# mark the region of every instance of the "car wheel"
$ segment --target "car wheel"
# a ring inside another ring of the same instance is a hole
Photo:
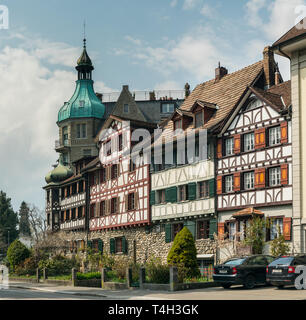
[[[255,277],[252,275],[248,275],[250,276],[247,276],[244,282],[244,284],[243,284],[246,289],[251,289],[255,287]]]
[[[227,289],[231,287],[231,284],[222,284],[222,287],[225,289]]]

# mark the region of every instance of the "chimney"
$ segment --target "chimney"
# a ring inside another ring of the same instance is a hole
[[[267,46],[264,48],[263,55],[264,72],[265,78],[265,88],[269,88],[275,84],[275,72],[274,74],[275,67],[274,54],[270,46]]]
[[[220,61],[218,64],[218,68],[215,69],[215,81],[219,81],[221,78],[227,74],[228,74],[228,71],[225,67],[221,67],[220,65]]]
[[[122,89],[125,90],[123,89],[128,90],[129,90],[129,86],[127,85],[123,85]]]
[[[149,98],[151,101],[156,100],[155,91],[153,91],[151,92],[150,90],[149,94]]]
[[[103,98],[103,94],[96,92],[96,95],[101,102],[102,102]]]
[[[280,82],[280,75],[278,66],[278,62],[276,65],[275,78],[275,85],[278,85]]]

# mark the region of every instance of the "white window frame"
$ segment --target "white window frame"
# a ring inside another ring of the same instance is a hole
[[[278,229],[279,226],[280,230],[280,234],[283,234],[283,219],[281,218],[275,218],[277,219],[272,219],[272,221],[270,231],[270,239],[272,240],[278,237],[279,236]]]
[[[234,138],[233,137],[225,139],[225,154],[226,156],[231,155],[235,154],[234,153]]]
[[[236,233],[236,222],[229,222],[228,231],[229,229],[229,240],[234,240]]]
[[[277,186],[281,184],[281,171],[280,167],[269,168],[269,186]]]
[[[280,144],[281,140],[281,133],[280,126],[276,126],[276,127],[269,128],[269,146],[273,146],[274,145]]]
[[[224,180],[225,192],[228,193],[233,191],[233,175],[227,175],[229,176],[225,176]]]
[[[255,146],[254,136],[254,132],[250,132],[252,133],[248,133],[244,134],[244,138],[243,136],[244,142],[244,151],[249,151],[254,150]]]
[[[244,173],[244,189],[246,190],[253,189],[254,187],[254,171],[252,171]]]

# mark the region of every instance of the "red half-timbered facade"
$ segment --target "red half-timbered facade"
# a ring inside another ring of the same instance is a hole
[[[265,90],[253,87],[249,88],[239,108],[234,111],[219,136],[217,142],[217,158],[216,181],[218,220],[218,234],[228,233],[229,237],[233,238],[236,232],[240,232],[242,239],[251,218],[255,216],[263,216],[272,218],[273,222],[265,240],[273,240],[277,235],[279,227],[286,240],[291,240],[292,196],[292,158],[291,135],[291,114],[290,81],[272,86]]]

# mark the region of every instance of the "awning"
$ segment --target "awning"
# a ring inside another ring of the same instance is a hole
[[[197,259],[213,259],[214,258],[214,254],[197,254]]]
[[[264,216],[264,213],[262,211],[252,208],[254,207],[250,207],[241,210],[233,214],[232,217],[236,217],[234,218],[240,217],[253,216],[255,215],[260,216]]]

